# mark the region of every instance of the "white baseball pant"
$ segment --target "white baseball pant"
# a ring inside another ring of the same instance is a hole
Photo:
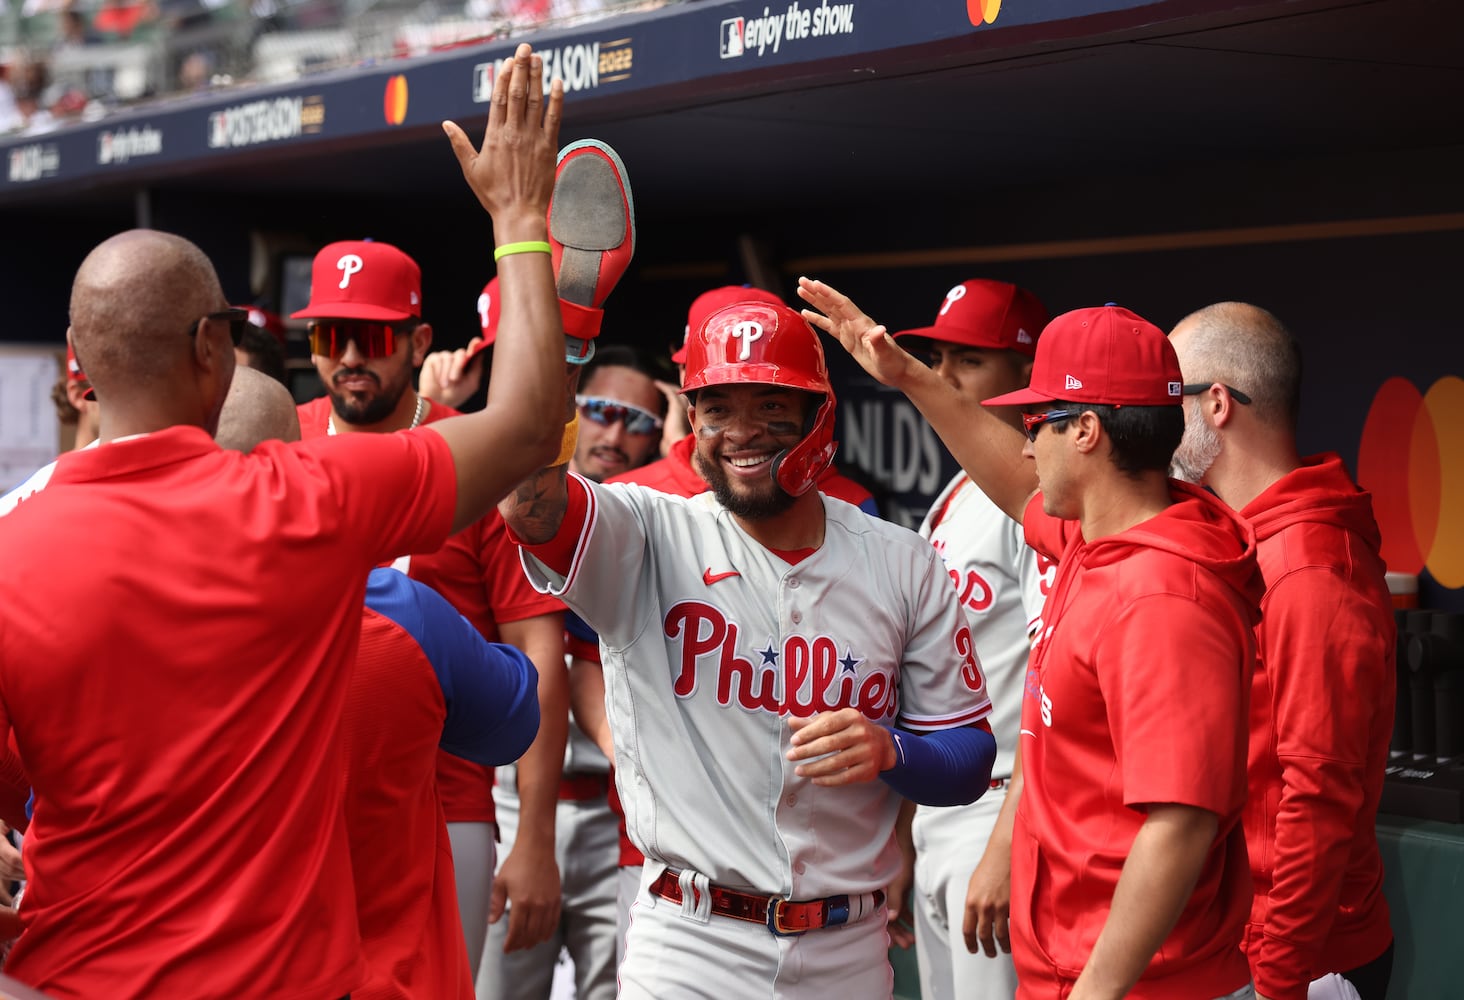
[[[556,858],[561,878],[562,908],[559,926],[548,940],[532,948],[505,954],[502,947],[507,933],[508,915],[488,928],[484,958],[475,978],[478,997],[506,1000],[547,1000],[551,997],[555,968],[562,947],[567,949],[573,962],[577,1000],[614,1000],[616,994],[617,880],[619,847],[618,820],[610,810],[605,796],[585,801],[561,800],[556,807]],[[493,791],[501,841],[500,859],[512,850],[519,819],[519,802],[514,786],[501,778]]]
[[[1004,799],[1004,790],[993,789],[971,805],[951,807],[918,807],[911,830],[916,850],[915,880],[912,902],[922,1000],[1012,1000],[1016,993],[1017,979],[1011,954],[999,951],[995,958],[967,951],[962,931],[968,882],[986,847]]]
[[[483,951],[496,862],[493,823],[456,822],[447,824],[453,857],[455,881],[459,912],[471,969],[476,977]]]

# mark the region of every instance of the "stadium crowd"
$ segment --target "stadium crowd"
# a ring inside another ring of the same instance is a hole
[[[24,833],[18,931],[5,972],[54,996],[547,998],[566,952],[578,997],[889,997],[888,945],[916,946],[924,997],[1384,998],[1393,946],[1374,825],[1391,721],[1394,633],[1370,502],[1334,456],[1296,452],[1302,362],[1295,338],[1269,311],[1243,303],[1202,303],[1169,334],[1113,304],[1050,315],[1036,293],[975,277],[947,291],[929,326],[891,333],[827,283],[801,278],[793,301],[756,287],[714,287],[690,303],[680,351],[664,360],[599,335],[606,302],[635,252],[635,211],[624,164],[603,144],[581,140],[556,154],[562,95],[524,44],[496,87],[482,148],[446,125],[466,181],[493,220],[496,270],[479,299],[480,335],[462,350],[435,352],[417,263],[397,246],[343,239],[318,250],[304,322],[325,396],[297,407],[266,369],[275,335],[225,301],[211,263],[186,239],[140,229],[96,247],[76,273],[58,410],[77,413],[79,445],[0,504],[0,727],[9,740],[0,779],[0,820]],[[962,467],[915,534],[881,520],[871,494],[835,468],[836,403],[824,343],[915,403]],[[87,571],[53,569],[85,525]],[[482,410],[454,410],[487,383]]]

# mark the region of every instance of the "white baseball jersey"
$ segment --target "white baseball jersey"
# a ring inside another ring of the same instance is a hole
[[[1009,777],[1017,743],[1031,632],[1036,628],[1055,565],[1025,544],[1021,528],[963,474],[954,478],[937,498],[919,531],[941,555],[979,650],[993,707],[990,719],[999,746],[993,777]],[[969,878],[983,854],[1003,803],[999,792],[968,806],[945,807],[917,806],[912,828],[916,857],[913,911],[922,996],[929,1000],[1010,1000],[1017,988],[1015,968],[1007,953],[993,958],[966,951],[962,928]]]
[[[934,549],[914,534],[821,494],[827,524],[822,546],[793,566],[749,537],[709,493],[687,499],[628,484],[602,486],[580,481],[589,494],[588,508],[568,574],[557,575],[524,550],[524,564],[535,587],[563,598],[599,635],[607,689],[607,711],[616,739],[616,772],[630,837],[649,859],[706,875],[713,884],[799,899],[883,889],[900,868],[892,832],[900,797],[882,781],[826,789],[794,774],[786,717],[853,706],[874,721],[926,732],[983,720],[991,709],[968,627]]]
[[[1010,777],[1018,738],[1023,688],[1028,664],[1029,638],[1038,628],[1047,590],[1055,573],[1056,563],[1037,554],[1025,542],[1021,525],[1003,512],[965,474],[958,474],[939,495],[918,531],[940,555],[955,587],[978,651],[992,705],[990,722],[999,747],[992,777]]]

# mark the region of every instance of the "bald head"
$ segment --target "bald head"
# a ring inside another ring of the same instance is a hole
[[[72,344],[100,398],[166,390],[170,378],[186,363],[192,349],[186,333],[203,316],[226,306],[219,280],[210,261],[197,246],[178,236],[151,230],[132,230],[113,236],[90,251],[74,278],[70,306]]]
[[[277,380],[253,368],[239,367],[236,371],[223,407],[215,439],[223,448],[247,452],[267,440],[298,441],[301,436],[296,406],[288,390]]]
[[[1222,383],[1250,396],[1254,415],[1265,423],[1294,430],[1299,412],[1302,361],[1298,344],[1290,332],[1273,314],[1259,307],[1241,302],[1221,302],[1191,313],[1177,325],[1171,335],[1185,383]]]

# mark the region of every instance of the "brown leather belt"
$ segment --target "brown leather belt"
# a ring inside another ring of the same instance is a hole
[[[594,773],[572,773],[562,775],[559,786],[558,799],[566,801],[586,801],[605,798],[608,792],[609,775]]]
[[[817,900],[792,901],[777,897],[763,896],[710,885],[711,913],[753,923],[764,924],[775,936],[796,936],[811,931],[848,923],[851,913],[849,895],[839,895]],[[667,867],[650,886],[650,890],[661,898],[680,905],[683,900],[679,871]],[[876,890],[873,894],[873,908],[877,909],[885,900],[884,891]]]

